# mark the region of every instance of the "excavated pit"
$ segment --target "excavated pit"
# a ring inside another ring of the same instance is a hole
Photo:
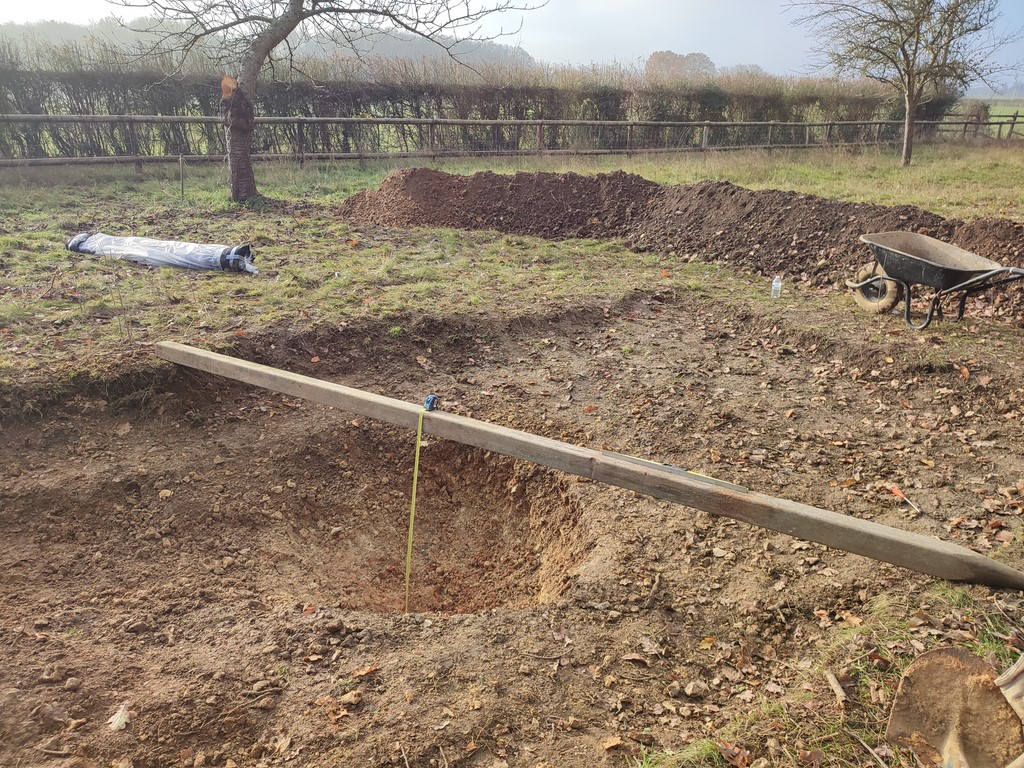
[[[222,381],[205,380],[201,389],[182,396],[169,392],[158,395],[160,415],[135,419],[105,412],[46,424],[42,436],[25,440],[68,448],[59,475],[74,482],[48,481],[50,469],[17,478],[9,506],[19,525],[12,535],[25,535],[49,546],[50,560],[11,571],[11,586],[30,582],[37,567],[52,581],[72,579],[117,590],[118,552],[135,550],[171,583],[202,566],[212,582],[246,585],[267,602],[318,605],[379,613],[401,612],[405,606],[405,568],[415,436],[408,431],[258,390],[225,390]],[[501,606],[519,607],[552,600],[567,591],[573,569],[591,546],[580,526],[580,508],[573,481],[548,470],[450,442],[426,438],[422,449],[416,511],[409,607],[414,612],[472,613]],[[131,442],[131,458],[114,448],[100,449],[77,438],[79,428],[114,435],[117,443]]]
[[[547,471],[453,443],[427,441],[422,450],[415,517],[409,609],[414,612],[472,613],[501,606],[519,607],[555,599],[569,587],[571,570],[588,547],[579,528],[579,506],[567,481]],[[305,506],[300,518],[289,518],[287,511],[269,513],[276,524],[262,530],[259,544],[272,566],[275,589],[306,594],[305,601],[344,608],[386,613],[404,610],[406,549],[410,512],[413,440],[385,427],[363,426],[356,435],[347,435],[338,446],[338,478],[328,469],[320,478],[332,484],[331,490]],[[396,451],[395,442],[404,443],[405,451]]]

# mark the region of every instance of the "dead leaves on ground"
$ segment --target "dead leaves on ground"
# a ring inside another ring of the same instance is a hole
[[[623,745],[623,739],[619,736],[611,736],[601,741],[600,745],[603,750],[607,751]]]
[[[351,711],[362,699],[363,695],[361,691],[355,690],[338,697],[332,696],[323,696],[316,699],[315,704],[323,710],[326,717],[333,725],[337,725],[342,720],[351,716]]]
[[[750,761],[751,753],[742,747],[723,740],[716,740],[716,744],[722,757],[731,765],[737,768],[747,768]]]

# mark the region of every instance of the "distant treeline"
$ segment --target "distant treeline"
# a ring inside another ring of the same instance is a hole
[[[417,118],[680,121],[834,121],[901,118],[902,105],[876,89],[836,87],[833,81],[821,81],[821,91],[810,82],[760,76],[753,78],[721,78],[711,82],[636,88],[592,82],[536,85],[511,83],[500,85],[460,82],[433,82],[408,78],[362,82],[348,80],[321,82],[263,82],[254,102],[258,114],[266,116],[360,116]],[[154,73],[30,71],[0,68],[0,113],[14,114],[217,115],[219,111],[219,76],[170,78]],[[958,99],[955,94],[939,96],[925,103],[922,119],[940,119]]]
[[[656,52],[640,68],[621,65],[557,66],[537,62],[520,49],[490,41],[455,50],[469,67],[453,61],[443,48],[410,35],[378,35],[360,43],[360,56],[329,41],[296,47],[293,60],[278,59],[265,71],[254,103],[259,116],[581,120],[624,121],[852,121],[901,118],[903,106],[891,91],[871,81],[778,77],[751,65],[719,70],[705,55]],[[56,24],[0,27],[0,112],[28,114],[218,115],[220,78],[225,72],[214,40],[193,51],[184,61],[144,33],[126,29],[110,20],[87,27]],[[958,94],[939,94],[926,102],[920,118],[940,119],[957,99]]]

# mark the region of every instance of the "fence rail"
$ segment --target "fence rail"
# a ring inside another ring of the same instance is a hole
[[[330,160],[405,157],[506,156],[548,154],[622,154],[746,148],[789,148],[852,144],[887,144],[901,138],[903,121],[743,122],[664,122],[642,121],[430,119],[363,117],[257,117],[253,159]],[[169,162],[184,159],[190,162],[221,161],[227,149],[219,116],[119,115],[30,115],[0,114],[0,166]],[[920,135],[962,139],[977,137],[999,140],[1014,139],[1017,114],[1005,119],[984,121],[976,119],[917,122]]]

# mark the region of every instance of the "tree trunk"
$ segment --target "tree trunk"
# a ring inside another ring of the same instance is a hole
[[[238,81],[228,76],[230,90],[222,83],[223,98],[221,104],[222,119],[225,125],[231,185],[231,199],[236,202],[246,200],[258,195],[252,164],[251,150],[254,127],[254,110],[250,99],[256,95],[257,81],[261,68],[273,49],[287,38],[308,15],[304,0],[287,0],[287,12],[268,23],[264,29],[252,39],[242,59]]]
[[[911,165],[915,128],[917,103],[908,92],[905,97],[906,114],[904,124],[904,133],[901,163],[902,167],[907,167]]]
[[[221,113],[226,132],[227,155],[229,167],[232,201],[241,202],[258,195],[251,157],[251,150],[254,127],[254,111],[251,103],[241,88],[236,88],[230,98],[223,99],[221,103]]]

